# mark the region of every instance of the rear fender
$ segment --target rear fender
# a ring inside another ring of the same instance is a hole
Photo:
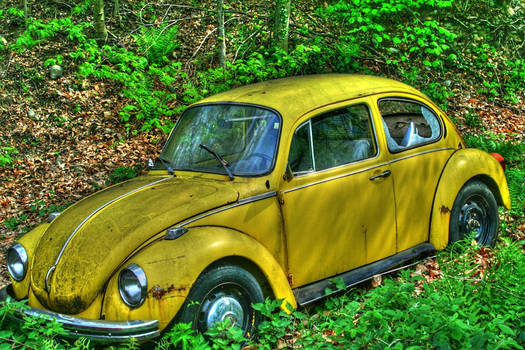
[[[477,179],[485,183],[493,193],[499,205],[503,205],[505,208],[510,209],[510,196],[506,179],[502,168],[498,161],[487,153],[477,149],[468,148],[456,151],[451,157],[447,163],[442,173],[434,199],[433,207],[431,216],[430,233],[430,242],[438,249],[444,249],[448,243],[449,237],[449,224],[452,208],[457,195],[463,186],[469,181],[473,179]]]
[[[200,274],[209,266],[219,260],[230,257],[239,257],[250,261],[259,268],[270,287],[276,299],[285,299],[294,309],[297,305],[284,271],[267,249],[253,238],[240,232],[222,227],[204,226],[190,228],[184,235],[174,240],[159,240],[146,247],[128,261],[124,267],[133,263],[138,265],[144,269],[148,282],[148,295],[144,303],[136,309],[132,309],[125,305],[119,294],[118,287],[118,277],[120,270],[115,273],[108,283],[103,308],[103,316],[108,320],[157,319],[162,330],[175,316],[185,300],[193,284]]]

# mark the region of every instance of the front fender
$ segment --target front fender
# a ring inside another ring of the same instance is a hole
[[[28,295],[30,283],[32,266],[34,262],[34,253],[39,242],[46,230],[50,223],[43,223],[33,229],[22,236],[17,240],[17,243],[20,243],[26,250],[28,257],[28,269],[24,278],[22,281],[18,282],[15,281],[10,277],[12,284],[14,294],[17,299],[21,299],[27,297]]]
[[[276,299],[284,299],[295,308],[297,305],[284,271],[267,249],[253,238],[243,233],[222,227],[204,226],[190,228],[186,234],[174,240],[159,240],[146,247],[130,259],[124,267],[134,263],[142,267],[146,274],[148,282],[148,295],[144,303],[136,309],[132,309],[125,305],[119,294],[118,287],[118,276],[121,269],[114,274],[107,285],[102,314],[106,320],[158,319],[161,330],[165,328],[177,313],[185,300],[194,282],[204,269],[214,262],[226,257],[237,256],[248,259],[258,266],[269,283]]]
[[[458,193],[465,184],[471,179],[476,178],[486,183],[488,187],[492,190],[497,202],[510,210],[510,196],[506,179],[503,170],[498,161],[487,153],[477,149],[468,148],[456,151],[450,158],[442,172],[434,199],[433,207],[431,216],[430,235],[430,241],[438,249],[444,249],[448,243],[449,235],[449,226],[450,216],[454,202]]]

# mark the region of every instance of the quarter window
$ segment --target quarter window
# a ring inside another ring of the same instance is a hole
[[[366,105],[360,104],[324,113],[309,120],[296,129],[292,142],[289,158],[289,165],[294,175],[299,175],[314,171],[318,171],[369,158],[376,154],[376,148],[373,135],[369,110]]]
[[[441,132],[440,124],[435,114],[427,107],[413,101],[384,99],[379,101],[379,108],[389,150],[393,152],[398,152],[403,150],[432,142],[440,138]]]

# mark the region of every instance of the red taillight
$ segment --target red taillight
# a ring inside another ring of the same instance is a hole
[[[506,163],[504,157],[501,155],[497,153],[490,153],[490,155],[496,159],[500,164],[503,170],[505,171],[506,167]]]

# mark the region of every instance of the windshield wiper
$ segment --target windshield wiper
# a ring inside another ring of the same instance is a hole
[[[216,152],[212,149],[203,144],[199,144],[199,148],[200,147],[207,151],[215,156],[215,157],[220,163],[224,168],[226,172],[230,179],[231,180],[235,179],[234,178],[233,174],[231,172],[228,167],[229,165],[229,163],[225,160]]]
[[[172,167],[171,166],[170,162],[160,156],[158,158],[162,163],[168,171],[170,175],[173,175],[174,173],[174,171]]]

